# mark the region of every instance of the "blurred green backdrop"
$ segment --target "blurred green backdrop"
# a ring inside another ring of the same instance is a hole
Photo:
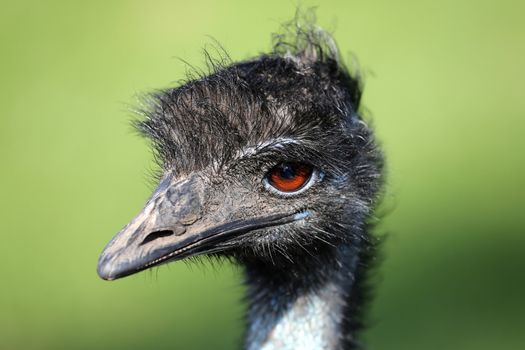
[[[2,1],[0,15],[0,157],[2,167],[0,186],[0,349],[233,349],[240,343],[243,326],[239,270],[229,266],[218,269],[178,263],[112,283],[100,281],[95,272],[97,257],[104,245],[141,207],[150,190],[147,171],[154,165],[145,141],[135,136],[128,123],[137,94],[172,85],[185,74],[185,66],[175,56],[202,66],[202,47],[216,38],[237,61],[269,49],[270,33],[295,14],[295,1],[164,1]],[[366,74],[365,103],[387,155],[390,172],[386,207],[392,210],[379,229],[390,234],[384,248],[385,261],[379,271],[380,283],[372,311],[373,326],[365,334],[371,349],[525,349],[525,312],[524,161],[525,4],[518,1],[301,1],[303,8],[318,4],[318,24],[333,31],[344,55],[356,54]]]

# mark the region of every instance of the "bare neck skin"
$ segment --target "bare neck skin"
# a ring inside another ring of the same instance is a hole
[[[354,302],[351,293],[356,289],[355,280],[358,261],[358,254],[355,249],[348,246],[333,248],[331,259],[323,260],[323,264],[313,264],[302,273],[291,273],[286,276],[278,275],[282,269],[254,264],[248,264],[247,268],[249,291],[248,327],[245,346],[246,350],[287,350],[298,349],[307,350],[328,349],[351,349],[354,337],[349,314],[353,309],[350,304]]]

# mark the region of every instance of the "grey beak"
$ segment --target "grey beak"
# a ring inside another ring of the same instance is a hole
[[[188,239],[188,235],[184,235],[189,227],[197,224],[201,217],[202,197],[202,185],[198,177],[194,176],[174,184],[172,177],[165,177],[147,202],[144,208],[134,219],[118,232],[105,248],[99,259],[97,271],[100,277],[107,280],[111,280],[140,271],[154,264],[156,260],[174,251]]]
[[[299,219],[297,215],[277,214],[267,216],[244,219],[226,219],[232,215],[225,215],[224,211],[231,211],[232,208],[220,208],[213,212],[208,212],[204,216],[205,208],[204,200],[206,189],[204,183],[198,176],[193,175],[184,180],[176,182],[170,177],[166,177],[152,195],[141,212],[114,237],[105,248],[99,259],[97,271],[101,279],[112,280],[133,274],[157,265],[195,255],[223,250],[228,246],[223,244],[235,237],[260,228],[288,223]]]

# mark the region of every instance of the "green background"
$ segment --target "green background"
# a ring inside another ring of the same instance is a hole
[[[243,328],[240,271],[228,265],[215,269],[205,265],[173,264],[111,283],[98,279],[95,269],[98,255],[109,239],[139,210],[152,187],[148,175],[154,163],[146,142],[135,135],[129,124],[138,94],[173,85],[184,76],[186,67],[177,57],[203,67],[202,48],[217,39],[237,61],[270,49],[270,34],[295,14],[295,1],[194,1],[2,1],[0,13],[0,349],[232,349],[240,343]],[[524,161],[525,3],[516,1],[301,1],[303,8],[318,4],[318,24],[334,32],[344,57],[358,56],[366,78],[364,102],[388,157],[388,190],[383,211],[388,213],[378,231],[388,233],[367,339],[370,349],[525,349],[525,312]]]

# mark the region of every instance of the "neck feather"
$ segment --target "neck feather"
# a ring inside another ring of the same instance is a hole
[[[362,261],[363,255],[360,241],[350,244],[327,248],[320,259],[309,257],[301,268],[297,268],[298,261],[288,269],[278,266],[254,262],[246,264],[247,280],[249,295],[248,326],[245,349],[249,350],[336,349],[353,349],[356,344],[355,337],[359,322],[358,317],[359,306],[363,298],[361,284],[363,268]]]

